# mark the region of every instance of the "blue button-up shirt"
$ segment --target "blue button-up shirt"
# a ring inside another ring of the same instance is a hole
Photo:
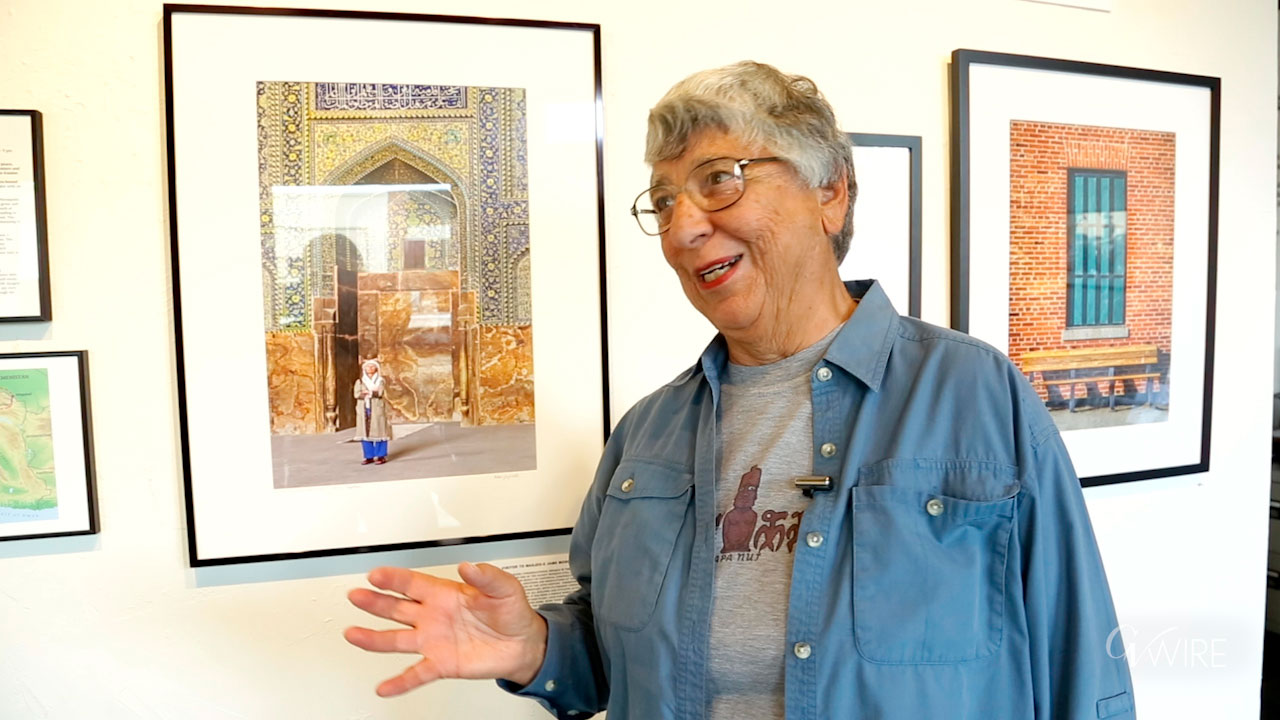
[[[788,720],[1086,720],[1134,717],[1132,687],[1107,582],[1076,475],[1051,417],[1022,375],[1005,356],[972,337],[897,315],[878,284],[866,281],[846,285],[861,302],[811,375],[814,474],[832,477],[832,490],[816,493],[801,522],[800,537],[820,532],[823,542],[796,544],[786,628],[785,707]],[[606,708],[610,720],[701,719],[707,717],[709,628],[714,600],[715,512],[720,386],[728,358],[723,338],[716,338],[693,368],[637,404],[619,423],[605,450],[573,535],[569,562],[582,587],[562,603],[540,608],[548,624],[547,654],[537,678],[523,689],[560,718],[583,718]]]

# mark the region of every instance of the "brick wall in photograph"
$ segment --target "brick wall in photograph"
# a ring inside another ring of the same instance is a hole
[[[1021,121],[1011,122],[1010,171],[1010,258],[1009,355],[1016,363],[1025,352],[1154,343],[1164,355],[1170,349],[1174,222],[1175,138],[1174,133]],[[1063,341],[1067,321],[1068,169],[1120,170],[1127,172],[1126,338]]]

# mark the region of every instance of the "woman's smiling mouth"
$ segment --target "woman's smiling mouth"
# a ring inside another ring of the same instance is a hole
[[[742,257],[740,254],[714,263],[697,271],[699,277],[703,283],[709,285],[725,276],[731,269]]]

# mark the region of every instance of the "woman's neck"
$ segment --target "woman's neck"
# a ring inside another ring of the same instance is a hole
[[[838,280],[807,301],[788,302],[781,310],[780,317],[761,322],[742,332],[724,333],[728,347],[730,361],[739,365],[756,366],[769,364],[798,353],[822,339],[851,316],[858,304]]]

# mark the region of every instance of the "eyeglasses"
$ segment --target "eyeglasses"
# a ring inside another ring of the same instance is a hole
[[[644,233],[656,237],[667,230],[671,223],[677,195],[682,192],[698,207],[707,213],[722,210],[736,203],[745,193],[745,179],[743,168],[754,163],[780,161],[779,156],[747,159],[715,158],[700,164],[691,171],[682,188],[671,185],[657,185],[643,191],[636,199],[630,211]]]

